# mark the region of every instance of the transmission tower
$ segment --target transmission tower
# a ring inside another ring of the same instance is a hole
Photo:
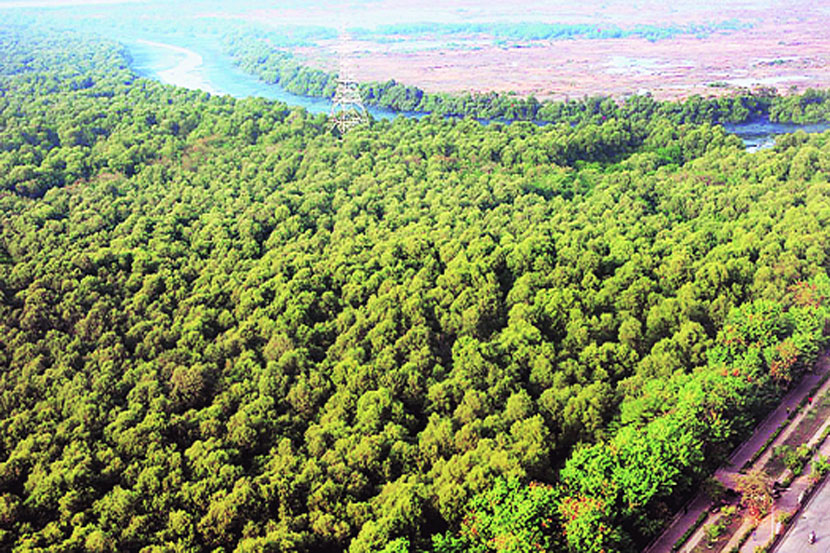
[[[353,77],[353,73],[350,65],[353,53],[350,48],[351,38],[345,31],[345,27],[341,25],[338,42],[338,61],[339,69],[337,81],[337,87],[332,102],[330,117],[332,128],[338,130],[341,136],[345,134],[354,128],[368,123],[368,114],[363,104],[358,83]]]

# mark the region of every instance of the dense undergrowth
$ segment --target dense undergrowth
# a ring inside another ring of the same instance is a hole
[[[0,30],[0,549],[19,551],[632,551],[649,539],[682,499],[727,453],[813,359],[824,342],[830,212],[830,136],[798,134],[780,138],[775,149],[750,155],[717,125],[677,125],[671,118],[641,116],[580,125],[481,124],[433,118],[376,122],[341,139],[333,136],[325,118],[260,99],[240,101],[177,89],[134,77],[117,45],[78,37]]]

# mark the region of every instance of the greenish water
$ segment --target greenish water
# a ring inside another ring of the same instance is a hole
[[[226,94],[238,98],[261,97],[304,108],[311,113],[330,113],[332,105],[329,99],[304,96],[287,92],[278,85],[266,83],[236,67],[229,57],[219,52],[206,41],[190,40],[186,42],[165,37],[136,37],[121,41],[127,48],[132,58],[132,68],[140,75],[173,85],[202,90],[215,94]],[[408,116],[415,115],[370,107],[366,110],[375,118],[391,119],[399,115]],[[197,67],[193,67],[193,54],[201,58],[201,62]],[[190,56],[181,50],[190,51]]]

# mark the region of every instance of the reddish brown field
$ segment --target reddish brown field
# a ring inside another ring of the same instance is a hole
[[[423,21],[455,23],[459,22],[538,21],[550,23],[584,23],[629,28],[637,24],[660,25],[717,22],[734,19],[754,25],[746,30],[716,33],[702,39],[688,35],[652,42],[639,38],[599,40],[582,39],[549,41],[520,44],[508,40],[511,47],[498,47],[492,37],[463,35],[403,37],[404,41],[391,44],[353,40],[346,45],[351,73],[360,81],[386,81],[390,78],[431,91],[457,92],[474,91],[514,91],[543,98],[571,98],[599,94],[618,96],[647,91],[659,98],[727,94],[742,87],[772,86],[782,91],[830,86],[830,8],[815,0],[767,1],[732,0],[693,2],[619,1],[603,2],[519,2],[508,0],[483,7],[481,2],[456,1],[442,4],[443,9],[425,8],[422,3],[409,0],[382,0],[340,12],[336,9],[268,10],[251,14],[251,18],[272,23],[335,24],[339,17],[347,27],[368,27],[386,23]],[[336,69],[338,43],[333,41],[297,51],[310,65],[330,70]]]

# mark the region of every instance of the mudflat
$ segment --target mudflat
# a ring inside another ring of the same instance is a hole
[[[441,8],[425,10],[412,0],[380,0],[344,21],[346,27],[376,29],[395,18],[439,24],[435,32],[405,32],[353,34],[348,45],[354,77],[362,81],[386,81],[391,79],[432,92],[511,92],[543,98],[566,99],[598,94],[616,96],[647,92],[660,99],[674,99],[696,94],[705,96],[730,94],[741,88],[773,87],[783,92],[830,86],[830,38],[825,31],[830,25],[830,8],[807,0],[788,2],[785,10],[779,3],[738,0],[687,3],[653,2],[602,2],[595,0],[577,3],[506,0],[496,13],[479,14],[473,2],[450,1]],[[645,28],[684,30],[656,40],[635,35],[616,38],[588,38],[584,36],[542,40],[494,36],[486,31],[471,32],[447,31],[447,26],[469,24],[498,24],[514,22],[596,26],[599,35],[610,28],[628,31]],[[249,13],[249,17],[276,25],[316,23],[336,18],[336,8],[324,4],[317,10],[270,9]],[[336,71],[337,40],[293,50],[311,66]]]

